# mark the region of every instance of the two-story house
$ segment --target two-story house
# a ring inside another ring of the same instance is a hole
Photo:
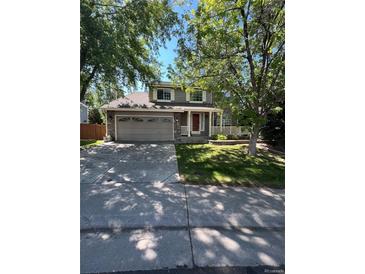
[[[102,110],[106,113],[107,123],[107,133],[114,141],[164,141],[189,142],[194,138],[198,140],[208,139],[212,134],[214,115],[222,113],[222,110],[214,107],[212,93],[208,91],[198,90],[192,93],[187,93],[168,82],[155,82],[149,92],[135,92],[113,101],[106,105],[102,106]]]

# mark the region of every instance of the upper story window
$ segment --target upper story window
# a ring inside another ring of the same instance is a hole
[[[157,89],[157,100],[167,101],[171,101],[171,91],[169,90],[161,89]]]
[[[191,93],[190,97],[190,101],[197,102],[202,102],[203,100],[203,92],[201,91],[196,91],[192,93]]]

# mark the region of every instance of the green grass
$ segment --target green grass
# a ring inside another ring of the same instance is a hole
[[[259,149],[256,157],[247,155],[247,145],[212,145],[208,144],[200,145],[195,145],[177,144],[176,148],[179,170],[181,177],[184,182],[196,184],[220,184],[250,186],[264,186],[276,188],[284,188],[285,170],[285,160],[283,156],[260,150]]]
[[[94,146],[99,145],[105,142],[101,140],[80,140],[80,147],[84,148],[88,148]]]

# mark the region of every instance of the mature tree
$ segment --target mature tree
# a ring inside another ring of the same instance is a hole
[[[88,115],[89,123],[94,124],[102,124],[104,121],[99,109],[97,108],[91,108]]]
[[[123,93],[118,90],[112,89],[106,87],[102,89],[90,89],[85,95],[85,100],[86,104],[90,107],[96,108],[100,108],[103,105],[108,103],[113,100],[117,99],[123,95]]]
[[[279,104],[284,101],[284,0],[238,0],[232,1],[210,0],[203,0],[199,2],[197,10],[185,15],[187,22],[187,28],[179,42],[178,57],[175,63],[175,68],[170,68],[170,76],[174,82],[181,84],[189,93],[195,85],[217,93],[228,92],[241,116],[251,125],[251,135],[249,147],[249,155],[256,155],[256,144],[260,130],[265,123],[267,115],[271,112],[279,109]]]
[[[166,39],[170,39],[173,29],[178,21],[178,17],[167,0],[80,0],[80,28],[80,100],[84,100],[86,92],[92,85],[94,89],[105,90],[123,90],[123,87],[135,85],[137,81],[146,82],[157,77],[159,73],[158,64],[154,55],[160,46],[165,44]]]

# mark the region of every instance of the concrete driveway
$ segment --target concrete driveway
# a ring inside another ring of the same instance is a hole
[[[202,186],[184,185],[178,182],[178,172],[174,144],[109,144],[81,152],[81,273],[90,273],[139,270],[188,268],[209,266],[213,267],[224,266],[253,266],[258,265],[275,266],[284,265],[284,190],[257,188]]]
[[[124,182],[174,182],[178,181],[178,170],[174,144],[122,144],[108,143],[103,145],[82,151],[80,157],[81,183],[102,183],[107,181]]]

